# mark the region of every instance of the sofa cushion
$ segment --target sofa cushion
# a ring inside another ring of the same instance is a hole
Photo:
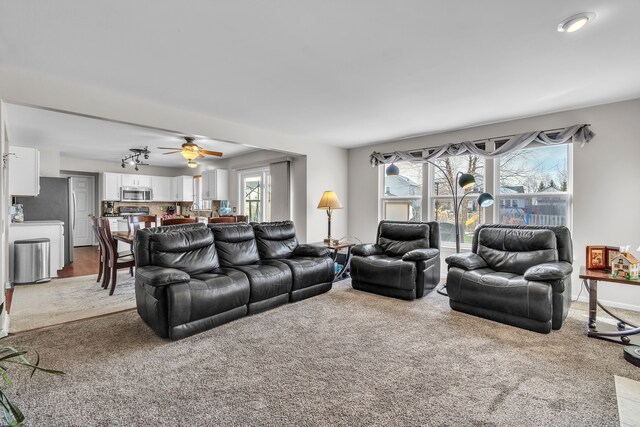
[[[207,228],[196,228],[198,229],[176,230],[171,232],[151,234],[149,236],[149,242],[150,264],[156,266],[178,269],[183,271],[191,275],[212,270],[220,266],[216,249],[213,242],[214,240],[212,233]]]
[[[276,259],[291,258],[298,244],[294,225],[292,221],[279,221],[281,222],[257,223],[252,223],[255,235],[260,258],[264,260]]]
[[[289,267],[292,273],[292,290],[297,290],[324,283],[331,283],[334,279],[334,263],[332,259],[328,257],[316,258],[318,257],[296,257],[298,258],[285,259],[279,260]]]
[[[225,267],[230,267],[246,265],[258,263],[260,259],[253,229],[251,225],[244,223],[216,223],[207,225],[213,232],[216,247],[221,265]]]
[[[412,291],[416,286],[417,269],[415,262],[408,262],[404,261],[399,257],[391,257],[384,255],[373,255],[368,257],[354,256],[350,264],[352,279],[357,281],[385,287]]]
[[[485,268],[468,271],[452,266],[447,277],[447,291],[451,300],[463,303],[472,306],[545,322],[552,319],[552,287],[547,283],[528,281],[521,275],[505,272],[497,272],[489,268]]]
[[[556,237],[553,231],[545,229],[516,229],[494,228],[483,228],[478,231],[477,246],[477,252],[486,262],[489,268],[498,271],[523,275],[528,268],[534,265],[558,260]]]
[[[403,222],[401,223],[383,221],[379,224],[378,241],[378,245],[382,247],[385,252],[388,256],[401,256],[410,251],[416,249],[430,248],[430,240],[429,238],[430,228],[429,224],[423,223],[415,223],[415,224]]]
[[[268,260],[254,264],[231,267],[242,272],[248,277],[250,285],[250,298],[249,302],[252,303],[268,299],[280,295],[286,294],[290,292],[292,287],[292,275],[291,271],[287,265],[279,261],[272,260]]]

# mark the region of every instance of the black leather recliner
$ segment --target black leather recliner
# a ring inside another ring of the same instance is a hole
[[[287,265],[292,272],[292,286],[290,294],[290,301],[297,301],[329,291],[332,287],[334,276],[334,262],[330,256],[332,252],[327,248],[303,244],[299,245],[296,236],[293,221],[279,221],[281,222],[252,223],[255,234],[260,260],[277,260]]]
[[[357,245],[352,248],[352,258],[350,266],[352,285],[355,289],[403,299],[411,300],[418,298],[429,292],[440,282],[440,251],[439,226],[437,222],[411,222],[381,221],[378,227],[376,244],[367,244]]]
[[[569,230],[562,226],[532,226],[482,225],[475,231],[471,253],[454,254],[445,259],[448,265],[447,286],[451,308],[464,312],[537,332],[548,333],[553,329],[559,330],[570,308],[572,261],[572,243]]]
[[[142,318],[161,338],[180,339],[244,316],[247,312],[250,294],[250,287],[248,277],[236,269],[221,267],[214,242],[214,236],[205,224],[195,224],[191,226],[175,226],[146,228],[137,231],[134,238],[136,267],[135,279],[137,310]]]

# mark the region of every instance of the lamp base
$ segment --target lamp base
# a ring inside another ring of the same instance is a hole
[[[339,240],[336,239],[326,238],[323,241],[323,243],[327,245],[331,245],[331,246],[339,244]]]

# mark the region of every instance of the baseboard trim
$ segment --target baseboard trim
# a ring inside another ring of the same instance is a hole
[[[640,305],[638,305],[616,302],[618,301],[602,300],[600,298],[599,302],[606,307],[610,307],[623,309],[633,311],[640,312]],[[589,303],[588,295],[584,295],[579,297],[577,301],[587,303]],[[572,300],[576,299],[572,295]]]

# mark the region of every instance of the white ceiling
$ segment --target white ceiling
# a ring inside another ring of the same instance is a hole
[[[42,150],[57,151],[67,157],[115,162],[119,163],[124,156],[131,154],[129,148],[144,148],[146,145],[151,152],[149,160],[143,161],[154,166],[186,168],[186,161],[179,153],[164,155],[168,150],[158,150],[157,147],[180,147],[185,141],[182,134],[64,113],[12,104],[7,104],[7,109],[10,143],[14,145],[33,147]],[[257,150],[251,147],[199,137],[195,142],[204,149],[224,152],[223,159]],[[215,160],[220,158],[207,156],[207,159]],[[202,159],[197,161],[205,164],[208,160]]]
[[[142,0],[82,1],[62,0],[54,1],[2,1],[0,8],[0,66],[25,70],[80,85],[84,85],[144,99],[306,139],[348,147],[411,135],[435,132],[585,106],[640,97],[640,0],[562,0],[515,1],[511,0],[402,0],[284,0],[280,1],[222,0]],[[563,19],[583,10],[598,13],[597,19],[576,34],[557,33],[556,26]]]

